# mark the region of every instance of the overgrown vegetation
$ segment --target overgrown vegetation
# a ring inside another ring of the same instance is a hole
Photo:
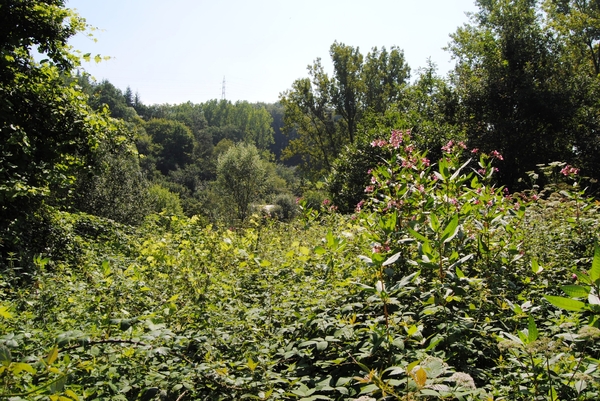
[[[588,73],[596,64],[596,37],[570,33],[565,26],[595,25],[593,2],[544,2],[544,23],[534,1],[478,1],[481,12],[455,34],[450,48],[460,60],[452,80],[438,77],[432,64],[411,84],[400,48],[373,50],[364,58],[357,49],[336,42],[331,49],[335,72],[331,79],[318,61],[310,68],[311,79],[297,80],[278,106],[213,100],[202,104],[144,105],[138,96],[72,71],[79,62],[67,46],[67,39],[86,25],[59,0],[32,1],[0,0],[2,41],[0,51],[0,212],[0,400],[303,400],[597,400],[600,396],[600,202],[593,196],[597,178],[596,75]],[[36,62],[30,52],[34,44],[49,60]],[[302,163],[300,168],[280,163],[279,155]],[[280,128],[291,135],[282,141]]]

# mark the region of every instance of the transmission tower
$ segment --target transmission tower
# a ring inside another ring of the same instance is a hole
[[[225,75],[223,78],[222,85],[222,89],[221,100],[225,100],[226,98],[226,94],[225,90],[226,84]]]

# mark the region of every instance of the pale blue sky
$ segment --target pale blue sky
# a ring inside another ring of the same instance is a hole
[[[290,88],[294,80],[308,76],[306,69],[319,56],[330,73],[329,48],[334,41],[357,47],[365,56],[374,46],[390,48],[393,44],[403,49],[414,76],[418,68],[425,66],[428,56],[438,65],[440,74],[445,75],[452,67],[449,53],[441,49],[450,41],[449,35],[469,20],[464,13],[476,11],[474,0],[296,0],[67,0],[67,7],[76,9],[92,25],[101,29],[95,32],[97,43],[81,35],[70,41],[77,50],[113,57],[99,64],[84,64],[84,68],[98,80],[106,79],[122,90],[129,86],[139,93],[144,104],[193,102],[198,103],[221,98],[222,82],[225,77],[226,98],[234,102],[238,100],[276,102],[280,93]]]

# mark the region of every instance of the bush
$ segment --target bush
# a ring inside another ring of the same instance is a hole
[[[149,191],[153,210],[158,213],[164,212],[169,215],[182,216],[184,215],[178,194],[173,193],[159,184],[155,184],[150,187]]]
[[[298,213],[298,207],[296,199],[297,198],[290,194],[280,194],[275,198],[274,203],[278,208],[278,216],[281,220],[285,221],[289,221],[296,217]]]

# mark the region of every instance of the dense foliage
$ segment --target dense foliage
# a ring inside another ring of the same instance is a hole
[[[312,78],[295,81],[276,106],[214,100],[202,104],[144,105],[138,95],[72,70],[79,63],[67,46],[67,38],[86,28],[84,21],[57,0],[0,0],[0,375],[0,399],[19,400],[321,400],[598,400],[600,389],[600,202],[589,195],[598,177],[597,87],[598,59],[597,6],[587,1],[480,0],[471,24],[458,29],[450,46],[459,63],[450,80],[437,75],[433,64],[421,70],[412,84],[401,49],[374,49],[364,58],[356,48],[335,42],[330,49],[335,73],[329,77],[318,59],[308,70]],[[281,157],[303,162],[300,169],[278,163]],[[49,59],[36,62],[31,54],[34,48]]]
[[[79,256],[77,265],[37,257],[37,270],[26,286],[18,285],[18,265],[2,274],[2,396],[17,399],[155,399],[353,399],[375,397],[439,399],[597,399],[599,390],[598,287],[600,276],[600,249],[591,259],[598,236],[598,206],[563,184],[563,194],[551,192],[511,195],[489,183],[501,154],[477,154],[467,163],[458,163],[463,144],[451,143],[444,147],[444,158],[435,164],[417,151],[406,132],[394,131],[391,137],[375,141],[372,146],[388,148],[389,159],[373,170],[369,199],[358,214],[346,217],[323,210],[304,208],[301,218],[292,223],[279,223],[268,218],[253,216],[244,228],[232,230],[202,225],[200,220],[157,215],[136,230],[84,214],[54,213],[67,244]],[[573,168],[562,166],[568,182],[577,177]]]

